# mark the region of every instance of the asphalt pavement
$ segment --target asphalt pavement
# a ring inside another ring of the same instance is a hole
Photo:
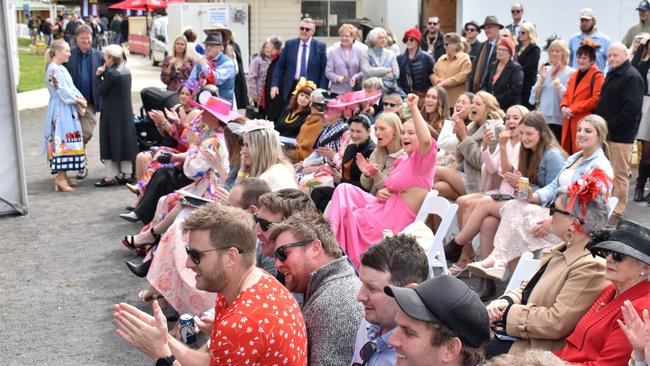
[[[141,226],[123,221],[117,217],[131,201],[133,195],[124,187],[95,188],[92,184],[102,178],[103,168],[99,160],[98,131],[88,145],[89,177],[80,182],[74,193],[55,193],[53,187],[53,177],[50,173],[40,147],[47,94],[41,91],[27,98],[24,94],[18,97],[23,100],[43,98],[29,103],[39,108],[29,109],[23,104],[20,112],[29,198],[29,215],[0,217],[0,306],[0,343],[1,365],[152,365],[151,361],[144,355],[130,347],[115,334],[115,328],[111,321],[112,305],[124,301],[150,311],[150,307],[137,299],[137,293],[147,285],[145,280],[134,276],[126,269],[125,260],[139,260],[119,243],[125,234],[135,234]],[[160,84],[157,78],[157,70],[149,65],[146,59],[136,56],[131,61],[134,83],[140,87]],[[650,225],[650,206],[629,201],[626,216],[645,225]],[[141,105],[138,93],[133,93],[134,111]]]

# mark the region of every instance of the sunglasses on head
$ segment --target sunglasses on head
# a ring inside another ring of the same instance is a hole
[[[303,246],[310,242],[311,241],[304,240],[300,241],[283,245],[281,246],[276,249],[274,254],[275,258],[282,262],[286,261],[288,255],[287,250],[289,248],[294,247],[298,247]]]
[[[387,102],[383,102],[383,106],[386,107],[397,107],[398,105],[399,104]]]
[[[593,250],[594,254],[603,258],[606,258],[611,254],[614,262],[621,262],[626,256],[625,254],[613,251],[608,249],[598,248]]]
[[[552,203],[549,208],[549,215],[552,216],[556,213],[557,213],[574,218],[578,220],[580,220],[579,221],[581,225],[585,223],[584,222],[582,219],[574,217],[572,214],[567,211],[562,210],[557,208],[555,204],[556,203]]]
[[[185,249],[186,253],[195,265],[199,265],[203,253],[219,250],[222,250],[229,249],[232,247],[216,248],[200,251],[193,249],[192,250],[189,246],[185,246]],[[240,249],[241,248],[235,247],[240,254],[244,252]]]

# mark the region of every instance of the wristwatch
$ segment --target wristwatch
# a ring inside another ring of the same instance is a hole
[[[160,358],[156,361],[155,366],[172,366],[175,360],[175,358],[173,354],[171,356],[165,357]]]

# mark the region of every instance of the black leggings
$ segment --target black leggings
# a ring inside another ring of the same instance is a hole
[[[134,212],[145,226],[153,219],[159,199],[164,196],[194,182],[185,176],[182,171],[182,167],[178,168],[170,167],[172,168],[161,168],[155,171]]]

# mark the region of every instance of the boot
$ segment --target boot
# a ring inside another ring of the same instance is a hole
[[[481,278],[479,287],[478,294],[482,302],[486,302],[490,300],[495,296],[496,292],[496,284],[494,280],[486,278]]]
[[[147,276],[152,260],[149,260],[138,265],[133,263],[129,261],[125,262],[130,271],[137,276],[142,278],[146,276]]]
[[[648,176],[648,165],[643,163],[639,163],[638,172],[638,176],[633,200],[636,202],[640,202],[644,200],[643,194],[645,186]]]

